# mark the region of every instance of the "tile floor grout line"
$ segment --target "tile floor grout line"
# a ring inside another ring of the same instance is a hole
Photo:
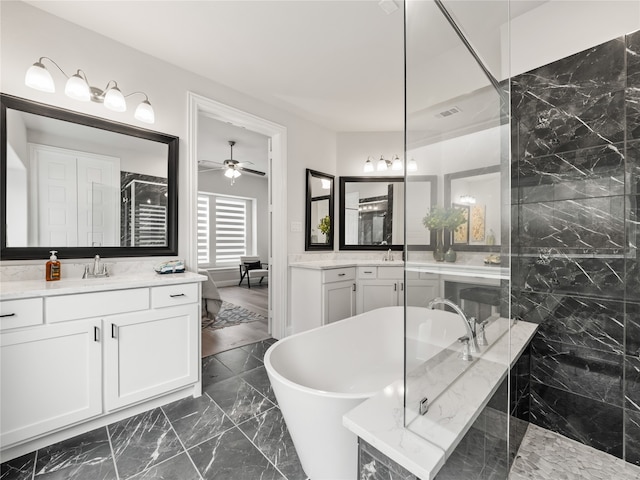
[[[160,409],[167,420],[171,428],[183,449],[189,460],[195,469],[197,473],[201,480],[204,480],[202,475],[200,471],[195,464],[193,460],[189,454],[188,450],[181,439],[168,416],[164,410],[164,406],[161,406]],[[182,453],[180,453],[175,456],[170,458],[175,458]],[[167,461],[171,459],[167,459]],[[163,463],[165,462],[160,462]]]
[[[112,442],[111,437],[111,435],[108,428],[108,425],[104,427],[106,431],[109,444],[115,471],[116,475],[116,480],[120,480],[120,477],[117,465],[115,453]]]
[[[246,423],[251,420],[257,417],[265,414],[271,410],[278,407],[274,406],[266,410],[258,415],[256,415],[244,421],[236,426],[238,429],[249,441],[263,456],[280,474],[286,480],[288,480],[287,476],[282,472],[276,464],[272,462],[270,458],[266,455],[260,447],[254,443],[253,439],[248,436],[240,427],[240,425]]]

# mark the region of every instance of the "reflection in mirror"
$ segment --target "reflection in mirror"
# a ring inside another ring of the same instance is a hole
[[[305,250],[333,250],[333,234],[334,230],[333,225],[334,197],[334,176],[307,169],[306,186],[307,186],[306,209]]]
[[[177,233],[175,227],[177,196],[176,186],[177,152],[177,138],[63,110],[8,96],[2,95],[2,167],[5,179],[2,213],[6,228],[2,240],[2,259],[44,258],[41,253],[55,248],[62,257],[89,257],[99,253],[102,257],[157,255],[171,255],[176,253]]]
[[[493,166],[445,174],[444,181],[445,204],[464,210],[467,222],[454,231],[451,236],[451,242],[456,246],[456,250],[492,251],[500,245],[501,219],[501,188],[500,165]],[[499,247],[494,250],[499,252]]]
[[[437,176],[412,176],[411,188],[405,190],[404,178],[400,177],[340,177],[340,249],[386,250],[390,248],[394,250],[403,250],[406,230],[407,244],[414,247],[427,248],[431,242],[429,232],[422,227],[422,216],[416,214],[406,217],[406,229],[405,228],[405,195],[407,204],[424,206],[426,212],[435,204],[437,197]]]

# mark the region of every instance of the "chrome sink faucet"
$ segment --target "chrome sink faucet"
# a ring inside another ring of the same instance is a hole
[[[434,309],[436,305],[442,304],[450,307],[462,318],[467,334],[467,338],[462,337],[459,341],[468,343],[469,347],[469,352],[473,353],[481,351],[476,337],[476,319],[473,317],[467,317],[460,307],[450,300],[439,297],[430,301],[427,308]],[[463,360],[472,360],[471,354],[465,353]]]
[[[391,249],[387,249],[389,250],[384,254],[383,259],[383,261],[392,261],[394,260],[392,251]]]
[[[102,277],[108,277],[109,275],[106,264],[100,262],[100,255],[95,255],[92,269],[90,264],[85,264],[84,273],[82,277],[83,279],[87,278]]]

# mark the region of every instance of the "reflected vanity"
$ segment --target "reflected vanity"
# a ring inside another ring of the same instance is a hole
[[[7,226],[1,233],[2,260],[46,258],[46,252],[55,248],[62,258],[106,257],[177,255],[177,188],[178,138],[160,133],[81,114],[7,95],[1,95],[2,224]]]
[[[334,213],[334,176],[322,173],[311,169],[306,169],[306,206],[305,251],[329,250],[333,250],[334,242],[333,211]]]
[[[410,249],[426,249],[432,244],[430,232],[422,226],[422,218],[437,201],[437,176],[414,175],[409,177],[405,188],[404,177],[340,177],[340,230],[339,234],[341,250],[402,250],[405,242],[405,231],[407,236],[406,243]],[[405,194],[407,205],[414,206],[405,220]]]

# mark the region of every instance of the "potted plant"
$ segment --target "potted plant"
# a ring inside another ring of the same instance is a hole
[[[444,261],[445,259],[452,262],[456,260],[456,254],[451,247],[445,255],[444,248],[444,231],[448,230],[452,232],[466,222],[463,210],[455,208],[446,208],[435,205],[423,219],[423,224],[428,230],[436,232],[436,245],[433,254],[435,261]]]
[[[322,218],[318,226],[318,227],[321,232],[321,233],[325,235],[325,241],[328,242],[328,235],[330,231],[331,227],[331,220],[329,215],[326,215],[326,216]]]

